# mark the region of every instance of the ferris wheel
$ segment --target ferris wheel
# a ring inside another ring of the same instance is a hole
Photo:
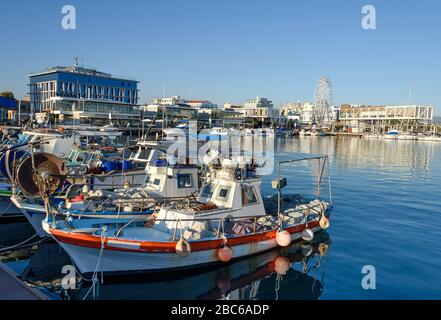
[[[327,77],[321,77],[316,84],[314,102],[314,111],[313,115],[314,121],[317,125],[325,126],[335,119],[334,118],[333,113],[331,107],[333,103],[332,85],[330,79]]]

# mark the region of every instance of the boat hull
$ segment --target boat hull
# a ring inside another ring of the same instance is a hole
[[[46,212],[44,206],[30,204],[24,205],[14,198],[13,202],[17,204],[13,207],[18,207],[22,214],[29,222],[40,237],[46,237],[50,235],[44,230],[42,224],[46,216]],[[121,219],[121,221],[129,221],[135,219],[148,219],[153,211],[148,213],[126,212],[116,213],[100,214],[102,213],[92,214],[85,213],[83,214],[73,214],[69,215],[73,218],[90,219]]]
[[[109,242],[107,242],[100,257],[101,246],[91,246],[81,240],[75,241],[64,239],[62,233],[52,233],[54,238],[71,257],[80,273],[85,274],[95,273],[95,271],[112,274],[118,274],[130,272],[162,272],[174,270],[194,268],[212,264],[222,263],[218,257],[218,247],[210,249],[194,251],[189,255],[185,257],[180,256],[173,251],[168,252],[157,250],[157,252],[148,252],[138,251],[139,248],[132,244],[116,241],[112,249],[108,249]],[[233,255],[232,260],[235,260],[267,251],[278,247],[274,236],[263,240],[250,242],[237,245],[232,245]],[[291,233],[291,241],[298,241],[301,237],[301,231]],[[322,230],[318,224],[314,223],[314,227],[309,226],[311,230],[315,233]]]

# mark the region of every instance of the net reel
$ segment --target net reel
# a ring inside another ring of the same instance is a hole
[[[18,165],[16,173],[16,182],[21,191],[28,196],[37,196],[48,197],[55,193],[63,184],[66,178],[68,171],[63,161],[55,155],[47,153],[36,153],[25,159]]]

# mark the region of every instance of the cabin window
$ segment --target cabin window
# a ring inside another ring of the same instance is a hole
[[[150,179],[150,175],[146,174],[145,177],[144,181],[145,183],[149,183]]]
[[[212,194],[213,194],[214,188],[212,183],[210,183],[202,187],[201,196],[202,197],[207,198],[211,198]]]
[[[157,179],[154,179],[153,184],[154,185],[159,186],[161,181],[159,178],[155,178]]]
[[[245,205],[250,205],[258,202],[255,192],[253,187],[249,186],[242,186],[242,204]]]
[[[192,179],[192,175],[190,174],[178,174],[177,176],[177,180],[178,188],[190,188],[193,186]]]
[[[217,197],[218,200],[226,202],[228,199],[230,188],[230,187],[225,186],[221,186]]]
[[[139,147],[136,151],[131,153],[130,158],[135,159],[135,158],[141,160],[148,160],[150,154],[150,150],[145,149],[141,147]]]

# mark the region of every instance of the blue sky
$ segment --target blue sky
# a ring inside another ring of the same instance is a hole
[[[220,104],[227,101],[239,103],[258,95],[272,99],[277,104],[295,100],[313,101],[315,83],[322,74],[332,78],[335,103],[392,104],[408,103],[409,88],[412,84],[412,102],[422,104],[435,104],[439,116],[441,103],[440,77],[441,73],[441,2],[436,0],[416,1],[382,0],[315,0],[267,1],[225,0],[149,1],[141,0],[111,1],[48,0],[36,1],[15,0],[2,2],[0,14],[0,90],[13,90],[19,97],[27,92],[27,74],[51,66],[72,64],[74,55],[80,57],[80,62],[106,72],[133,77],[142,82],[140,86],[142,101],[162,96],[163,83],[166,83],[166,94],[198,99],[207,99]],[[377,12],[377,29],[369,31],[361,29],[361,8],[367,4],[375,5]],[[65,30],[61,28],[61,8],[67,4],[74,5],[77,11],[77,30]]]

